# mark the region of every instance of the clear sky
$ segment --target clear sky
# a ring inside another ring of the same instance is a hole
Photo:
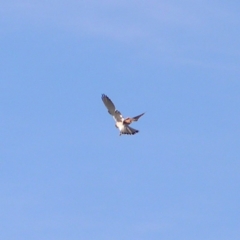
[[[0,208],[0,239],[5,240],[170,240],[240,240],[240,42],[240,1],[186,0],[139,1],[133,0],[67,0],[9,0],[1,1],[0,16]],[[102,92],[109,96],[124,116],[133,116],[146,112],[144,116],[131,126],[141,131],[133,136],[120,136],[101,99]]]

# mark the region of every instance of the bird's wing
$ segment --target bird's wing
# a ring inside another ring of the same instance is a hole
[[[124,124],[128,124],[128,125],[132,123],[134,121],[138,121],[139,118],[145,114],[146,113],[143,113],[135,117],[131,118],[127,117],[129,118],[124,119]]]
[[[145,114],[146,113],[143,113],[139,115],[132,118],[133,121],[138,121],[139,118]]]
[[[124,119],[123,118],[121,114],[118,110],[115,110],[113,117],[116,122],[123,122]]]
[[[109,114],[111,114],[116,122],[122,122],[123,120],[123,118],[121,114],[118,110],[115,109],[115,106],[108,96],[107,96],[103,94],[102,95],[102,100],[108,110]]]
[[[103,94],[102,95],[102,100],[108,110],[109,114],[111,114],[113,117],[115,113],[115,106],[108,96],[107,96]]]

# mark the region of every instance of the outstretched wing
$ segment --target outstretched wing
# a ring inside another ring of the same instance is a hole
[[[139,118],[145,114],[146,113],[143,113],[137,116],[132,118],[133,121],[138,121]]]
[[[115,106],[108,96],[107,96],[103,94],[102,95],[102,100],[108,110],[109,114],[111,114],[116,122],[122,122],[123,120],[123,118],[121,114],[118,110],[115,109]]]
[[[110,115],[114,116],[115,110],[115,106],[108,96],[107,96],[103,94],[102,95],[102,100],[108,110],[109,114],[112,114]]]
[[[143,113],[135,117],[131,118],[129,118],[129,117],[124,120],[124,124],[128,124],[128,125],[132,123],[134,121],[138,121],[139,118],[145,114],[146,113]]]

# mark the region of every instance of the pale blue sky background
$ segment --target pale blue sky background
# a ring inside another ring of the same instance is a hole
[[[0,239],[7,240],[152,240],[231,240],[240,239],[240,22],[240,1],[189,0],[137,1],[130,0],[112,1],[75,0],[61,1],[1,0],[0,15],[0,192]],[[132,126],[141,132],[133,136],[119,136],[113,120],[101,101],[101,93],[107,94],[124,116],[133,116],[146,111],[146,115]]]

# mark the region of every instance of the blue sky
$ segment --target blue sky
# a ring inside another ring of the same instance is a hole
[[[10,0],[1,3],[0,16],[0,125],[0,160],[1,164],[0,185],[0,238],[6,240],[55,240],[78,239],[119,240],[123,239],[130,240],[160,239],[171,240],[234,240],[240,238],[240,132],[239,128],[240,118],[240,32],[240,1],[130,1],[90,1],[58,1]],[[114,122],[101,101],[101,93],[107,94],[125,117],[147,112],[133,127],[141,131],[136,135],[119,137]]]

